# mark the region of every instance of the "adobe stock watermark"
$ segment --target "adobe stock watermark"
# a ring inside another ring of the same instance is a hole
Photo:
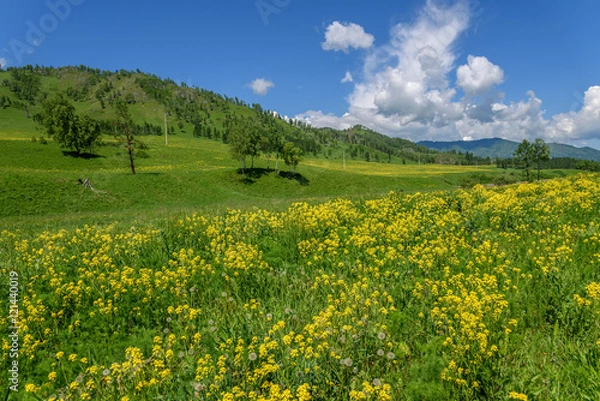
[[[17,271],[11,271],[9,275],[9,291],[8,296],[9,312],[8,316],[9,322],[9,336],[8,334],[10,348],[9,353],[9,388],[12,391],[17,392],[19,388],[19,329],[20,325],[19,320],[19,277]]]
[[[60,23],[65,21],[71,14],[74,6],[78,6],[84,3],[86,0],[47,0],[45,4],[49,11],[41,16],[40,18],[34,21],[28,19],[25,23],[27,29],[23,40],[14,38],[9,41],[7,46],[0,51],[0,57],[5,60],[5,64],[14,64],[14,60],[18,64],[22,64],[24,60],[24,56],[34,53],[36,48],[40,47],[45,41],[49,35],[58,29]]]
[[[255,4],[257,10],[265,26],[269,24],[269,19],[272,14],[279,14],[283,9],[287,7],[291,4],[292,0],[257,0]]]

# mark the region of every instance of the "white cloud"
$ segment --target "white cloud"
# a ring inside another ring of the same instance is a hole
[[[253,91],[256,94],[262,96],[266,95],[271,88],[275,86],[273,82],[269,80],[267,80],[263,78],[259,78],[252,81],[249,85],[249,86]]]
[[[352,23],[341,23],[336,21],[327,27],[325,35],[325,42],[322,43],[322,48],[327,51],[331,50],[336,51],[342,51],[348,54],[349,48],[360,49],[366,49],[372,47],[375,39],[374,36],[365,32],[362,26]]]
[[[341,81],[341,83],[355,82],[354,81],[352,74],[348,71],[347,71],[344,78]]]
[[[1,57],[0,58],[0,69],[5,69],[8,64],[6,59]]]
[[[600,138],[600,86],[591,86],[585,93],[583,101],[583,105],[580,111],[560,114],[554,116],[550,125],[549,132],[549,136],[554,140],[559,140],[563,138],[567,138],[572,140]]]
[[[455,123],[456,130],[463,136],[470,136],[476,139],[494,137],[498,137],[516,141],[520,141],[525,138],[532,139],[536,137],[544,136],[548,123],[544,118],[544,111],[542,108],[542,101],[531,91],[527,91],[528,99],[517,102],[512,102],[508,105],[500,103],[494,103],[490,109],[490,119],[486,120],[471,118],[467,115]],[[470,104],[468,108],[477,107]]]
[[[457,68],[457,85],[464,90],[467,95],[477,95],[488,91],[493,87],[502,83],[504,79],[504,71],[498,66],[493,64],[485,57],[476,57],[469,55],[467,64]]]
[[[388,135],[408,138],[416,141],[425,139],[444,140],[477,139],[491,137],[499,137],[518,141],[540,137],[547,140],[575,142],[600,138],[600,86],[592,86],[587,90],[581,111],[556,115],[550,119],[545,118],[541,100],[530,90],[522,101],[506,102],[503,93],[491,90],[504,81],[504,71],[485,57],[469,56],[465,65],[457,67],[457,41],[468,28],[471,16],[468,0],[460,0],[450,5],[443,1],[428,0],[413,22],[398,24],[391,29],[389,43],[370,48],[364,59],[362,81],[353,80],[355,90],[348,98],[348,111],[342,117],[312,109],[295,117],[316,126],[328,126],[342,129],[361,124]],[[347,50],[351,45],[339,43],[336,50]],[[457,89],[462,89],[466,95],[464,99],[458,99]],[[455,74],[457,78],[453,86],[449,77]]]
[[[355,83],[355,88],[349,99],[350,106],[348,114],[341,118],[337,126],[356,121],[387,133],[399,135],[401,131],[406,132],[423,133],[428,123],[441,126],[461,118],[463,111],[463,104],[451,101],[456,93],[455,89],[449,87],[447,75],[452,70],[456,57],[453,51],[454,42],[468,26],[469,16],[468,6],[463,1],[451,7],[443,7],[429,1],[413,24],[399,24],[392,28],[390,42],[374,50],[366,56],[364,69],[365,81]],[[305,113],[304,117],[309,119],[316,125],[332,124],[332,116],[313,111]]]
[[[448,86],[447,74],[452,70],[456,56],[453,51],[453,43],[467,27],[469,18],[468,8],[465,3],[459,3],[451,7],[441,7],[429,1],[413,24],[399,24],[392,28],[390,42],[378,50],[366,63],[366,82],[356,85],[355,91],[350,97],[350,111],[355,112],[359,109],[368,109],[375,113],[395,120],[395,126],[405,127],[430,121],[438,125],[445,121],[455,120],[462,115],[462,105],[451,102],[457,91]]]

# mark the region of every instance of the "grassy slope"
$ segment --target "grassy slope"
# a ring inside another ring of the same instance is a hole
[[[492,167],[457,167],[453,166],[402,164],[401,159],[394,157],[391,164],[349,160],[344,170],[341,149],[335,149],[330,158],[306,156],[298,168],[303,180],[293,180],[269,174],[243,181],[236,171],[238,164],[230,158],[227,146],[217,141],[192,138],[193,127],[189,122],[174,136],[170,136],[168,148],[164,143],[164,137],[142,137],[149,147],[149,158],[136,160],[137,176],[129,174],[127,158],[122,149],[110,146],[98,149],[99,158],[85,160],[64,156],[62,150],[51,140],[45,145],[31,142],[32,137],[42,138],[43,132],[21,109],[0,109],[0,224],[7,226],[39,226],[70,221],[74,223],[140,219],[159,217],[178,211],[217,210],[258,206],[272,208],[284,207],[295,200],[320,201],[335,197],[366,197],[384,194],[390,191],[410,191],[452,189],[475,173],[496,176],[504,173]],[[139,101],[130,108],[135,121],[162,125],[162,106],[138,90],[133,77],[118,79],[111,77],[114,86],[124,93],[133,92]],[[82,74],[67,71],[60,77],[43,77],[44,91],[54,93],[69,86],[76,86]],[[109,105],[103,110],[96,98],[74,103],[78,111],[99,118],[110,118],[113,112]],[[100,195],[84,190],[76,180],[89,178],[97,190],[106,192]],[[231,105],[237,115],[251,113],[248,108]],[[218,128],[223,116],[216,111],[210,116]],[[0,94],[13,97],[8,88],[0,85]],[[256,167],[267,168],[266,160],[256,160]],[[9,77],[8,73],[0,72],[0,82]],[[176,127],[175,117],[170,116],[168,124]],[[280,168],[288,170],[282,162]]]
[[[191,138],[187,133],[171,137],[167,148],[162,137],[144,137],[149,146],[149,158],[136,160],[138,175],[130,175],[124,151],[112,147],[101,148],[99,152],[102,157],[86,160],[64,156],[61,149],[51,141],[46,145],[27,140],[36,132],[1,130],[0,135],[0,205],[0,218],[7,224],[28,225],[30,220],[39,221],[42,216],[50,221],[68,219],[87,221],[94,216],[101,220],[118,218],[123,215],[163,215],[165,211],[190,210],[260,207],[282,207],[296,200],[320,201],[333,197],[365,197],[383,194],[392,191],[412,191],[456,188],[461,180],[475,172],[491,175],[502,174],[499,170],[489,167],[484,168],[429,165],[425,166],[348,161],[345,171],[341,160],[329,160],[322,158],[308,158],[302,162],[298,170],[308,183],[269,174],[244,182],[236,172],[237,165],[228,154],[228,147],[215,141]],[[96,189],[107,193],[99,195],[84,190],[76,181],[88,177]],[[257,160],[257,167],[266,167],[266,160]]]

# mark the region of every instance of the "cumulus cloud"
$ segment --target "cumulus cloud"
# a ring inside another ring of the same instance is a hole
[[[467,64],[457,68],[457,84],[467,95],[477,95],[488,91],[493,87],[502,83],[504,79],[504,71],[498,66],[493,64],[485,57],[476,57],[469,55]]]
[[[573,140],[582,139],[591,139],[600,137],[600,86],[591,86],[585,93],[583,101],[583,105],[580,111],[560,114],[553,116],[549,131],[549,136],[553,139],[559,140],[565,138]]]
[[[267,80],[263,78],[257,78],[249,84],[249,86],[253,91],[256,94],[262,96],[266,95],[271,88],[275,86],[273,82],[269,80]]]
[[[367,49],[372,47],[375,39],[374,36],[365,32],[362,26],[352,23],[342,23],[335,21],[327,27],[325,35],[325,42],[322,43],[322,48],[327,51],[342,51],[348,54],[349,48],[360,49]]]
[[[504,82],[504,70],[483,56],[468,56],[466,64],[457,67],[457,41],[470,26],[471,11],[467,0],[459,0],[453,4],[434,0],[428,0],[412,23],[399,23],[391,29],[389,42],[376,47],[366,43],[370,48],[366,55],[360,81],[353,77],[354,90],[348,98],[349,109],[342,117],[316,110],[310,110],[295,117],[316,126],[326,126],[342,129],[361,124],[386,134],[417,140],[453,140],[498,137],[519,141],[538,137],[560,141],[600,137],[600,86],[592,86],[587,90],[581,111],[556,115],[550,119],[545,118],[542,102],[532,91],[528,91],[522,100],[507,102],[501,92],[492,89]],[[347,50],[351,45],[338,42],[335,50]],[[466,97],[460,100],[457,89],[461,89]],[[455,73],[456,79],[453,84],[451,78]],[[332,39],[328,47],[334,48]],[[334,34],[337,28],[332,28]]]
[[[6,59],[1,57],[0,58],[0,69],[2,69],[6,68],[7,64],[8,64]]]
[[[352,74],[348,71],[347,71],[344,77],[341,81],[341,83],[349,83],[354,82],[354,80]]]
[[[456,90],[450,87],[447,76],[452,70],[456,59],[453,47],[456,40],[468,26],[469,16],[468,5],[463,1],[447,8],[429,1],[419,15],[416,21],[410,24],[398,24],[392,28],[390,42],[374,50],[366,56],[364,70],[365,81],[355,83],[355,90],[349,97],[350,108],[347,114],[341,117],[338,126],[357,121],[387,133],[398,134],[402,131],[422,134],[429,123],[442,128],[447,122],[459,119],[463,113],[462,103],[451,101],[456,94]],[[330,125],[332,116],[313,111],[301,115],[315,125],[322,125],[326,120]]]

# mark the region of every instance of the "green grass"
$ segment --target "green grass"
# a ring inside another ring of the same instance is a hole
[[[31,120],[24,117],[24,112],[11,110],[9,120],[0,119],[7,126],[12,123],[12,129],[0,126],[0,202],[0,218],[4,224],[12,226],[41,219],[43,225],[47,221],[58,221],[62,218],[71,221],[85,221],[97,212],[99,217],[132,215],[163,216],[165,211],[222,210],[228,208],[281,207],[300,200],[315,202],[337,197],[364,198],[386,194],[390,191],[414,192],[457,188],[466,182],[487,183],[506,176],[514,182],[518,176],[516,172],[505,172],[494,167],[460,167],[454,166],[381,163],[347,160],[345,170],[341,159],[327,159],[323,157],[305,157],[298,169],[301,179],[293,179],[271,173],[243,178],[238,172],[239,165],[229,155],[228,146],[217,141],[194,138],[188,133],[180,133],[169,138],[169,145],[165,146],[163,137],[141,137],[149,147],[147,153],[149,158],[136,158],[136,176],[130,173],[125,150],[112,146],[98,147],[96,158],[86,159],[67,156],[51,139],[46,145],[29,140],[43,136]],[[93,185],[101,194],[86,191],[77,181],[90,178]],[[255,167],[265,170],[267,166],[266,160],[260,158],[255,161]],[[544,174],[554,176],[572,173],[554,171]],[[287,173],[287,167],[280,161],[280,169]],[[0,109],[0,115],[9,112]]]

